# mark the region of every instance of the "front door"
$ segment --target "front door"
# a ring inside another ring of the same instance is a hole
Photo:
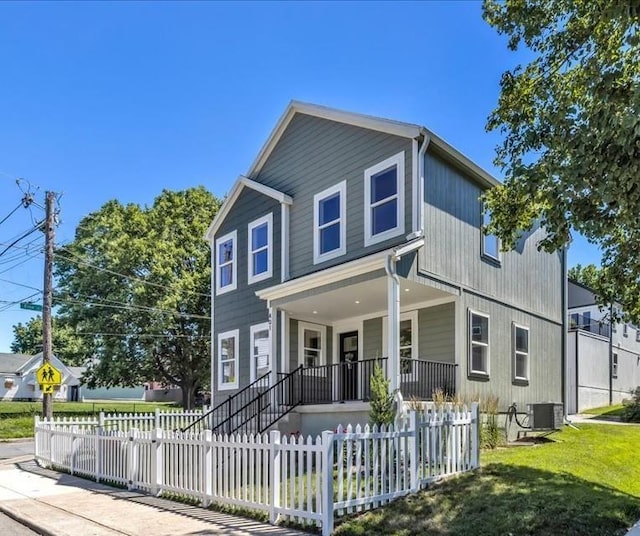
[[[358,400],[358,332],[354,331],[340,334],[340,369],[341,373],[340,386],[340,400]]]

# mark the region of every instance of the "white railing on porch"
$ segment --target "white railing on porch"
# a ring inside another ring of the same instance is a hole
[[[478,467],[478,409],[475,403],[470,410],[450,407],[438,411],[410,412],[401,427],[348,427],[325,432],[315,438],[282,435],[277,431],[259,435],[215,435],[210,431],[187,433],[157,427],[152,430],[95,428],[64,420],[42,421],[35,417],[36,458],[40,464],[98,480],[127,486],[154,494],[168,493],[198,500],[206,506],[212,502],[265,511],[273,524],[282,518],[300,523],[321,526],[323,535],[333,532],[334,518],[350,513],[378,507],[396,498],[419,490],[435,480]]]

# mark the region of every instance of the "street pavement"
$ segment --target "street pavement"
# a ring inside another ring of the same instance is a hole
[[[304,532],[276,526],[135,492],[114,488],[66,474],[58,473],[39,467],[31,457],[25,456],[21,461],[0,462],[0,511],[44,536],[149,536],[194,536],[219,535],[242,536],[256,534],[263,534],[271,536],[303,536]],[[0,534],[14,534],[0,530]]]
[[[23,525],[15,521],[11,518],[4,514],[0,513],[0,534],[7,536],[38,536],[38,533],[34,532]]]
[[[33,438],[27,439],[6,440],[0,441],[0,460],[5,460],[27,455],[34,456],[34,442]]]

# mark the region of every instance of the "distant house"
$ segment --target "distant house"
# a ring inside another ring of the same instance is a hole
[[[43,364],[43,357],[42,353],[31,356],[23,354],[0,353],[0,400],[20,400],[31,401],[42,400],[43,394],[37,381],[35,372]],[[56,356],[52,356],[51,364],[62,373],[62,384],[54,392],[53,396],[54,400],[67,400],[77,398],[80,382],[79,377],[73,373],[71,369],[63,364]]]
[[[214,418],[234,429],[241,427],[263,430],[274,424],[307,434],[335,427],[339,423],[368,421],[372,368],[378,363],[404,399],[430,399],[437,390],[468,397],[497,395],[503,412],[514,401],[523,411],[528,403],[562,400],[565,279],[561,255],[539,251],[537,245],[546,232],[538,227],[521,239],[515,251],[501,252],[497,237],[485,234],[481,194],[500,182],[425,127],[292,101],[248,172],[237,180],[206,234],[212,251],[212,401],[222,409]]]
[[[610,324],[610,308],[601,309],[597,304],[595,294],[590,288],[570,279],[568,286],[568,310],[569,314],[566,393],[567,397],[566,403],[568,413],[575,413],[591,408],[605,406],[611,403],[618,403],[630,396],[630,391],[640,385],[640,327],[626,322]],[[619,309],[617,303],[610,306]]]

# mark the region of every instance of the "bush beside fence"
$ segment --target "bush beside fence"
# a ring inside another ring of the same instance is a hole
[[[475,403],[470,410],[450,407],[438,411],[410,412],[400,427],[341,427],[313,438],[282,435],[278,431],[252,435],[217,435],[208,430],[200,432],[180,432],[174,421],[165,427],[157,426],[160,421],[143,417],[118,420],[103,418],[97,422],[58,420],[35,422],[36,458],[40,464],[109,483],[114,483],[158,495],[168,493],[199,501],[205,506],[216,503],[267,512],[272,523],[282,519],[321,527],[324,535],[332,533],[335,517],[381,506],[400,496],[416,491],[443,477],[473,469],[478,466],[478,409]]]

